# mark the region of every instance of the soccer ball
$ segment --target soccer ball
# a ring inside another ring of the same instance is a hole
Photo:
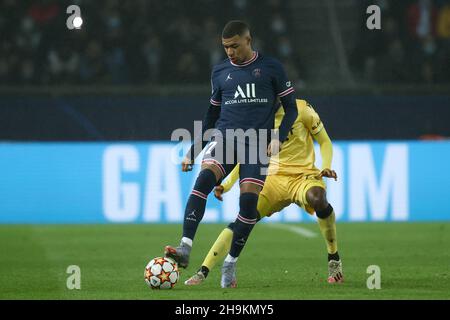
[[[156,257],[149,262],[145,268],[144,277],[145,282],[153,289],[172,289],[177,282],[179,277],[179,273],[177,263],[173,259],[166,257]]]

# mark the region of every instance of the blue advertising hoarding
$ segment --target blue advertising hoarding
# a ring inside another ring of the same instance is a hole
[[[168,142],[133,143],[0,143],[0,166],[1,170],[0,191],[0,223],[181,223],[183,218],[184,206],[200,167],[196,165],[192,172],[184,173],[180,171],[179,156],[184,153],[176,144]],[[327,180],[328,198],[335,210],[338,221],[429,221],[450,220],[450,209],[443,205],[450,196],[450,171],[446,169],[450,156],[450,142],[422,142],[396,141],[388,142],[366,141],[356,142],[338,141],[333,144],[334,151],[333,166],[339,177],[338,181]],[[239,190],[236,185],[224,198],[224,203],[220,202],[210,194],[204,222],[224,222],[234,220],[238,211]],[[307,222],[315,219],[296,206],[292,205],[273,216],[266,222]],[[320,154],[317,147],[317,164],[320,168]]]

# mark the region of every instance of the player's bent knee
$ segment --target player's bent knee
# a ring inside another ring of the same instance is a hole
[[[326,197],[326,193],[324,189],[320,187],[313,187],[307,191],[306,198],[308,203],[316,212],[319,211],[324,210],[328,205],[328,203]]]
[[[241,195],[245,193],[254,193],[258,195],[261,192],[262,188],[262,187],[256,184],[250,183],[244,183],[240,185],[240,191]]]
[[[209,170],[214,173],[216,182],[223,178],[223,174],[221,170],[215,165],[208,163],[203,163],[201,166],[202,172],[205,170]]]

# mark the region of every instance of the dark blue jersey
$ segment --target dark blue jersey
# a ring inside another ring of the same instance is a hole
[[[293,93],[294,89],[287,77],[283,67],[279,61],[273,58],[265,56],[255,52],[251,60],[241,64],[234,64],[228,59],[217,65],[213,69],[211,79],[212,91],[211,104],[217,106],[221,106],[220,116],[216,123],[216,128],[222,131],[226,129],[274,129],[274,117],[279,105],[277,98],[285,97]]]

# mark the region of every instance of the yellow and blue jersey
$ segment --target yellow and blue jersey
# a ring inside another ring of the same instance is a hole
[[[283,144],[281,151],[270,159],[269,174],[275,174],[289,175],[302,173],[303,174],[313,174],[319,171],[314,165],[315,161],[314,142],[313,136],[319,133],[323,128],[323,124],[319,116],[313,108],[307,101],[297,99],[296,101],[298,112],[298,116],[291,129],[287,139]],[[277,112],[275,118],[275,128],[278,128],[284,115],[284,111],[281,107]]]

